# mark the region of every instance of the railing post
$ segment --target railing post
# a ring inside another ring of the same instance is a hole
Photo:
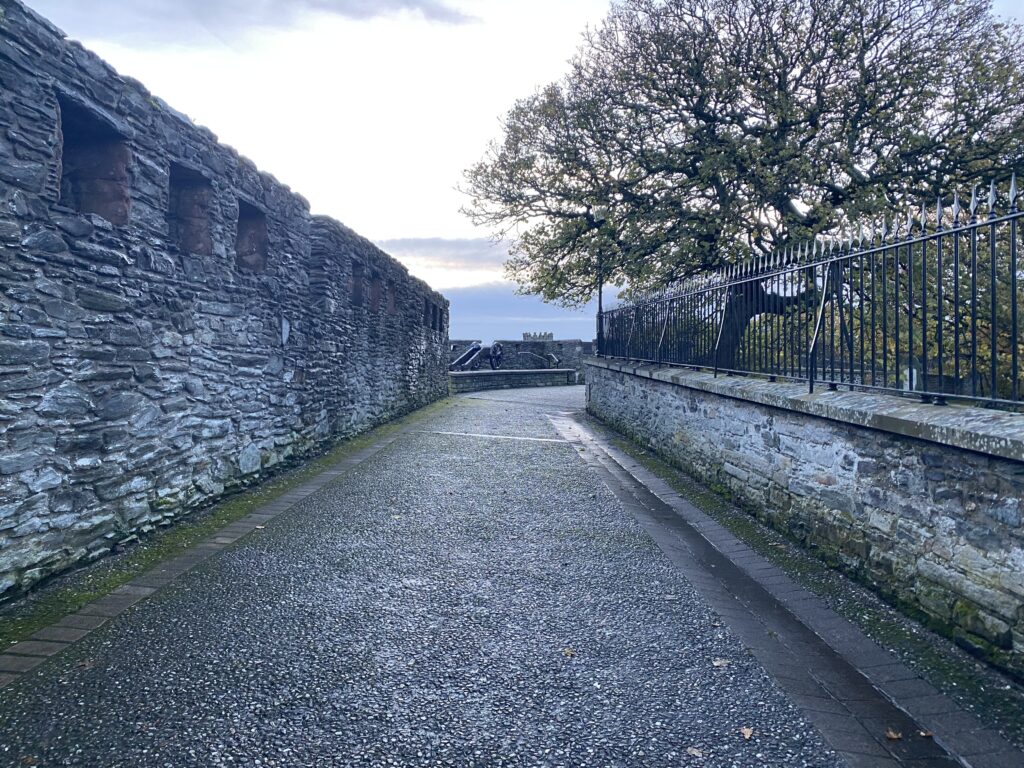
[[[820,332],[823,324],[825,304],[828,296],[828,292],[830,285],[830,280],[833,267],[832,263],[828,261],[827,265],[823,265],[823,273],[824,271],[822,294],[817,315],[809,351],[809,369],[808,373],[809,389],[809,393],[813,395],[817,358],[817,345]]]
[[[724,328],[728,305],[728,301],[732,287],[727,286],[723,293],[723,297],[721,313],[722,317],[720,322],[714,350],[713,369],[713,376],[717,378],[719,367],[719,350]]]
[[[597,317],[597,348],[598,356],[604,356],[605,350],[604,338],[603,307],[603,248],[599,247],[598,251],[597,280],[597,298],[598,302]]]
[[[671,313],[672,300],[669,299],[664,312],[664,319],[658,345],[655,356],[657,363],[660,365],[662,361],[661,352],[666,334],[670,315]]]

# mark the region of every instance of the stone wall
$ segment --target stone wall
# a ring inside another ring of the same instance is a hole
[[[501,368],[507,370],[525,370],[552,367],[548,355],[554,355],[559,362],[557,367],[574,369],[579,373],[581,382],[585,374],[584,359],[593,353],[593,342],[575,339],[571,340],[499,340],[495,342],[502,345],[503,356]],[[465,340],[453,340],[450,345],[449,362],[454,362],[475,341]],[[487,360],[483,360],[481,365],[488,366]]]
[[[307,202],[110,67],[14,0],[4,0],[0,17],[0,398],[0,595],[11,596],[50,574],[93,558],[240,485],[257,481],[275,467],[447,394],[447,302],[382,252],[335,221],[310,216]]]
[[[588,366],[588,411],[713,486],[727,491],[764,521],[791,536],[968,647],[1020,676],[1024,673],[1024,415],[953,406],[926,405],[894,396],[825,391],[808,396],[807,387],[596,360]]]
[[[570,369],[514,370],[492,370],[488,368],[475,371],[464,371],[450,373],[452,391],[458,393],[500,389],[573,385],[578,383],[576,370]]]

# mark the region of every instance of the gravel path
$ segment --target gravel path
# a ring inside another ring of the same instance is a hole
[[[841,764],[758,664],[548,422],[546,415],[582,407],[582,387],[465,396],[339,480],[0,692],[0,766],[174,766],[836,766]]]

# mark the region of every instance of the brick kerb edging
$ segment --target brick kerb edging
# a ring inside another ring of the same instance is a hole
[[[16,643],[0,653],[0,689],[41,664],[49,657],[55,656],[114,618],[237,541],[288,511],[326,485],[372,457],[412,430],[412,426],[406,426],[341,459],[334,465],[271,501],[261,505],[248,515],[227,525],[172,559],[162,562],[106,595],[86,605],[78,611],[36,632],[27,640]]]
[[[632,375],[672,385],[804,414],[864,428],[873,429],[1024,463],[1024,415],[967,406],[917,403],[897,396],[851,391],[824,390],[809,394],[806,385],[767,381],[753,378],[719,375],[685,369],[601,358],[587,357],[584,362],[588,366]]]

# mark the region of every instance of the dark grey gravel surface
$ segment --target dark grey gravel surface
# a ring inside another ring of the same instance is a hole
[[[771,679],[585,465],[570,443],[439,434],[457,432],[559,440],[545,415],[581,407],[583,387],[499,393],[459,400],[338,481],[0,692],[0,765],[98,766],[837,766],[839,761]]]

